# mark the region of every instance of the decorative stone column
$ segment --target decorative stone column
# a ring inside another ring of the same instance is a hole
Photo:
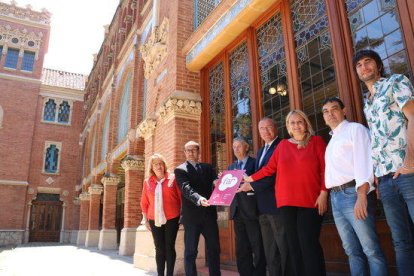
[[[74,244],[78,243],[77,242],[78,233],[79,231],[73,228],[70,231],[70,236],[69,243]],[[74,212],[79,214],[80,212],[80,201],[79,197],[75,197],[73,200],[73,204]]]
[[[104,189],[103,196],[103,213],[102,228],[100,232],[99,240],[99,244],[98,246],[99,250],[112,250],[117,248],[117,232],[115,227],[116,205],[116,198],[117,186],[120,182],[120,178],[114,174],[106,173],[103,177],[101,181],[103,185]]]
[[[88,230],[86,236],[85,247],[94,247],[98,246],[99,240],[99,233],[100,235],[99,226],[99,218],[100,200],[101,194],[103,190],[102,186],[98,184],[92,184],[89,188],[90,199],[89,210],[89,219]]]
[[[79,245],[85,245],[86,238],[86,234],[88,229],[89,219],[89,214],[90,198],[90,194],[86,192],[84,192],[79,195],[80,203],[80,215],[79,228],[77,240],[76,244]]]
[[[139,225],[141,212],[140,207],[140,200],[142,189],[142,184],[144,176],[144,158],[141,156],[128,156],[121,164],[125,171],[125,195],[124,218],[124,227],[121,232],[119,254],[122,255],[133,256],[135,249],[135,243],[136,229]]]
[[[67,204],[64,202],[62,206],[62,216],[61,221],[60,238],[60,243],[64,243],[68,241],[65,241],[65,220],[66,210]]]

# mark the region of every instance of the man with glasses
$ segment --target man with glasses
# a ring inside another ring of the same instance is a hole
[[[214,188],[213,181],[217,179],[217,175],[212,165],[199,162],[199,154],[200,148],[199,144],[193,141],[188,141],[184,147],[184,153],[186,157],[186,161],[175,169],[176,181],[182,192],[182,203],[180,223],[184,225],[184,243],[185,247],[184,254],[185,275],[190,276],[197,276],[196,262],[200,233],[205,238],[205,242],[207,249],[209,275],[214,276],[220,276],[220,254],[219,233],[217,221],[217,211],[215,206],[210,206],[208,202]]]

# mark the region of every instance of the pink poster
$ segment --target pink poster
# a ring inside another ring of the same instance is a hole
[[[208,200],[210,205],[217,205],[230,206],[231,203],[239,187],[241,181],[246,170],[230,170],[228,171],[224,171],[221,176],[218,180],[216,184],[215,188],[209,200]]]

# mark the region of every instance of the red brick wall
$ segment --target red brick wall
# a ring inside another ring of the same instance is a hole
[[[26,186],[18,186],[0,185],[0,229],[25,229],[25,225],[26,219],[24,216],[25,206],[26,208],[25,200],[25,196],[27,188]]]

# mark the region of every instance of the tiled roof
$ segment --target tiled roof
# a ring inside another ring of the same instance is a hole
[[[43,68],[41,80],[44,85],[54,86],[58,87],[74,89],[79,90],[84,90],[86,81],[88,76],[83,74],[73,73],[58,70]]]

